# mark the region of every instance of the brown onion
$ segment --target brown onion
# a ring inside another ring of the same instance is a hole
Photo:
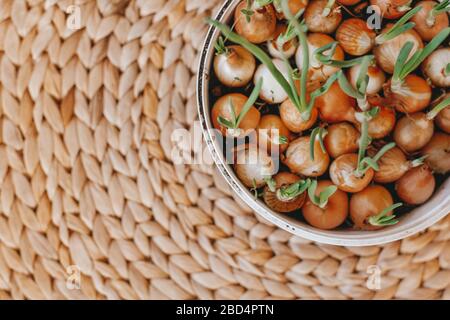
[[[369,136],[374,139],[380,139],[385,137],[391,133],[394,128],[396,121],[395,111],[390,108],[382,106],[378,106],[379,110],[378,114],[370,120],[368,124],[368,128]]]
[[[276,28],[276,15],[274,7],[271,5],[267,5],[261,8],[252,7],[253,14],[250,17],[248,22],[246,15],[241,11],[247,9],[247,1],[241,1],[237,6],[235,10],[235,29],[237,33],[245,38],[249,41],[256,44],[264,42],[272,38]]]
[[[297,15],[302,9],[305,9],[308,4],[309,0],[288,0],[288,7],[290,11],[293,16]],[[274,5],[276,9],[277,13],[277,17],[281,20],[285,18],[283,12],[282,13],[282,8],[279,2],[280,1],[274,1]]]
[[[384,72],[380,68],[376,66],[369,66],[368,68],[367,75],[369,78],[366,90],[367,95],[372,95],[378,93],[383,87],[384,82],[385,84],[386,78]],[[356,84],[360,71],[361,65],[358,64],[348,69],[348,78],[353,87],[356,88]]]
[[[364,189],[371,182],[374,175],[374,172],[372,168],[370,168],[360,177],[355,174],[358,164],[358,154],[346,154],[342,155],[333,161],[330,167],[329,173],[330,177],[333,182],[339,189],[344,191],[353,193],[358,192]]]
[[[339,86],[338,82],[334,82],[326,93],[317,98],[315,102],[315,107],[317,107],[319,111],[319,115],[320,119],[329,123],[334,123],[346,121],[354,123],[358,122],[356,121],[355,114],[356,100],[346,94]]]
[[[430,198],[434,191],[435,185],[435,179],[430,169],[425,165],[421,165],[423,166],[412,168],[398,180],[395,185],[395,189],[400,199],[405,202],[412,205],[416,205],[421,204],[425,202]]]
[[[421,6],[423,8],[418,12],[411,18],[411,22],[415,22],[415,30],[417,31],[424,41],[430,41],[441,31],[445,28],[449,26],[449,21],[447,13],[443,12],[436,15],[432,15],[432,10],[438,3],[434,1],[427,1],[419,1],[415,7]]]
[[[273,38],[267,42],[268,49],[271,56],[275,58],[282,59],[285,57],[289,59],[295,54],[297,44],[296,37],[284,43],[280,49],[278,42],[277,42],[280,35],[284,34],[288,27],[284,24],[278,24],[275,32]]]
[[[450,135],[444,133],[436,132],[427,145],[422,149],[421,153],[426,157],[425,161],[432,170],[437,173],[442,174],[447,174],[450,170]]]
[[[306,201],[302,208],[302,212],[305,219],[309,224],[317,228],[327,230],[336,228],[344,222],[348,215],[348,197],[346,193],[340,190],[336,190],[336,192],[328,198],[328,202],[324,208],[321,208],[313,203],[309,197],[307,197]],[[326,188],[333,185],[331,181],[327,180],[319,181],[315,192],[317,196]]]
[[[304,13],[304,18],[309,32],[314,32],[325,33],[329,34],[334,32],[338,26],[342,19],[342,15],[339,7],[335,4],[327,10],[332,10],[328,12],[324,11],[328,4],[328,0],[317,0],[311,2],[307,7]]]
[[[426,59],[422,64],[422,69],[426,76],[431,80],[433,84],[439,87],[450,87],[450,73],[446,75],[446,68],[450,63],[450,47],[438,49],[429,55]]]
[[[226,86],[231,87],[242,87],[247,85],[253,77],[255,71],[256,65],[255,59],[253,55],[243,47],[237,45],[227,46],[227,51],[221,54],[217,54],[214,60],[214,71],[219,81]]]
[[[381,10],[381,16],[388,19],[395,19],[399,18],[405,14],[410,8],[411,0],[370,0],[371,5],[376,6]]]
[[[280,116],[283,122],[290,131],[297,133],[310,129],[316,122],[318,117],[318,112],[316,107],[312,109],[310,118],[306,122],[302,117],[296,106],[292,103],[290,99],[286,99],[280,106],[279,110],[280,112]]]
[[[363,55],[367,53],[374,47],[376,34],[373,30],[368,28],[367,22],[361,19],[355,18],[349,18],[351,19],[344,20],[337,30],[336,33],[336,39],[339,43],[345,52],[352,55],[359,56]]]
[[[350,124],[346,122],[339,123],[330,125],[327,129],[327,134],[324,138],[324,144],[326,149],[328,153],[332,158],[336,158],[344,154],[356,152],[358,150],[358,146],[359,132]]]
[[[359,192],[354,194],[350,200],[350,216],[356,228],[362,230],[377,230],[383,227],[381,226],[374,225],[369,222],[370,217],[378,215],[385,209],[393,205],[393,199],[389,191],[381,185],[372,185]],[[391,211],[386,213],[386,216],[390,216],[394,213]]]
[[[393,137],[398,147],[399,147],[406,152],[410,153],[418,150],[425,146],[430,140],[432,137],[434,132],[434,128],[433,121],[428,119],[425,113],[419,112],[413,114],[407,115],[402,118],[398,121],[394,131]]]
[[[294,211],[302,207],[305,201],[306,197],[306,191],[297,196],[292,199],[285,199],[281,197],[279,192],[280,188],[293,184],[301,180],[299,176],[288,172],[281,172],[276,175],[273,178],[275,182],[275,191],[271,190],[270,186],[265,186],[263,194],[263,199],[267,206],[273,210],[279,212],[286,213]]]
[[[289,168],[294,173],[309,177],[315,177],[323,175],[327,170],[330,160],[328,154],[322,150],[318,139],[316,139],[314,146],[314,161],[310,155],[310,136],[304,136],[298,138],[290,143],[286,151],[284,162]]]
[[[374,181],[376,182],[385,184],[397,181],[400,178],[412,167],[412,163],[407,160],[406,156],[402,150],[398,147],[394,147],[386,152],[377,162],[379,168],[374,174]],[[377,150],[370,149],[368,153],[370,157],[371,156],[375,156]]]
[[[247,187],[263,187],[266,183],[266,179],[270,177],[274,174],[276,168],[272,158],[267,153],[260,150],[254,145],[246,149],[237,151],[236,158],[234,166],[235,172],[240,181]]]
[[[280,117],[276,115],[269,114],[262,116],[257,129],[258,137],[258,141],[261,149],[265,149],[271,152],[272,148],[277,148],[279,152],[283,152],[287,148],[290,137],[290,131],[284,124]],[[281,139],[286,139],[285,143],[282,143]]]

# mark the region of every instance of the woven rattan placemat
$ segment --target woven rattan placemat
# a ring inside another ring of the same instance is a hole
[[[218,8],[219,0],[46,0],[0,0],[0,129],[0,299],[119,298],[127,299],[320,298],[450,298],[450,216],[420,235],[380,247],[348,248],[317,244],[295,237],[263,221],[238,200],[211,164],[175,165],[171,162],[173,144],[170,138],[174,128],[184,127],[193,135],[200,127],[196,124],[195,75],[200,48],[206,31],[203,18]],[[381,290],[370,290],[366,283],[373,273],[368,266],[375,266],[381,274]],[[200,145],[201,135],[196,135],[194,146]],[[76,22],[78,12],[83,19]]]

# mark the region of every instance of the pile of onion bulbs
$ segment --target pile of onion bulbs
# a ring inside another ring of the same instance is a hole
[[[411,209],[428,201],[450,172],[450,95],[446,92],[450,84],[449,1],[349,0],[243,0],[235,7],[233,19],[226,24],[210,19],[209,23],[221,32],[215,46],[215,54],[210,73],[211,122],[227,143],[232,142],[232,155],[234,171],[241,182],[272,210],[295,217],[319,229],[353,228],[359,230],[376,230],[396,224]],[[374,21],[367,6],[378,6],[382,15],[377,29],[368,21]]]

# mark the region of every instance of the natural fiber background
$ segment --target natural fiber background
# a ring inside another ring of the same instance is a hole
[[[0,0],[0,182],[0,299],[119,298],[127,299],[320,298],[450,298],[450,217],[420,235],[381,247],[347,248],[316,244],[295,237],[261,220],[236,198],[212,165],[172,165],[170,134],[174,128],[185,127],[193,134],[196,115],[195,86],[196,57],[207,29],[202,19],[218,8],[219,0],[70,0]],[[82,16],[81,29],[74,32],[66,28],[66,7],[72,4],[80,4]],[[367,266],[375,264],[382,269],[382,290],[372,291],[366,287]],[[66,268],[76,264],[82,271],[81,290],[69,290],[66,285]],[[197,136],[195,145],[199,146],[201,136]]]

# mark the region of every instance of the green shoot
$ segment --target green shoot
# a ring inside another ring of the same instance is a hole
[[[321,127],[317,127],[312,130],[310,137],[310,157],[313,161],[314,160],[315,150],[315,144],[316,138],[319,140],[320,146],[323,152],[326,153],[326,150],[323,141],[324,136],[327,134],[327,130]]]
[[[229,53],[229,49],[226,47],[224,38],[221,36],[220,36],[217,41],[214,45],[214,47],[216,51],[216,55],[227,54]]]
[[[322,13],[322,16],[326,17],[330,14],[333,7],[335,3],[335,0],[328,0],[326,5]]]
[[[313,180],[310,185],[308,189],[308,195],[312,203],[322,208],[322,209],[325,208],[328,203],[329,198],[337,191],[337,186],[333,185],[327,187],[322,191],[320,193],[317,197],[316,193],[317,185],[317,180]]]
[[[374,216],[369,217],[368,219],[368,223],[374,226],[384,226],[393,225],[399,222],[395,215],[386,215],[390,212],[403,205],[402,203],[396,203],[384,209],[378,214]]]
[[[429,28],[433,27],[436,21],[436,16],[443,13],[450,11],[450,0],[445,0],[435,6],[429,13],[426,19],[426,23]]]
[[[279,144],[281,145],[286,144],[290,141],[289,140],[286,136],[281,135],[280,137],[279,135]]]
[[[425,159],[429,156],[427,155],[420,157],[411,161],[410,162],[410,166],[414,168],[414,167],[418,167],[424,164]]]
[[[333,60],[332,58],[335,53],[338,43],[336,40],[323,46],[319,48],[314,51],[314,58],[318,61],[323,65],[327,65],[336,67],[341,68],[346,68],[361,64],[364,58],[365,57],[361,57],[349,60]],[[329,53],[325,55],[325,51],[329,51]]]
[[[432,110],[427,113],[427,119],[430,120],[434,119],[439,113],[441,111],[450,105],[450,96],[448,96],[448,97],[444,99],[439,103],[435,106],[434,106]]]
[[[376,171],[378,171],[379,167],[377,163],[379,160],[386,152],[395,147],[396,144],[393,142],[388,144],[387,144],[380,149],[374,157],[364,157],[366,149],[367,149],[368,143],[366,143],[361,147],[365,148],[361,151],[360,149],[358,155],[358,165],[356,171],[355,169],[355,174],[357,177],[361,177],[371,168]],[[360,139],[362,141],[362,135]],[[362,144],[360,142],[360,148]]]
[[[411,10],[404,15],[395,23],[391,29],[384,33],[382,33],[375,38],[375,43],[379,45],[385,42],[393,39],[404,32],[408,30],[413,28],[415,25],[415,23],[411,22],[406,23],[409,19],[422,9],[423,8],[419,6]]]
[[[276,184],[275,180],[271,177],[266,177],[268,178],[264,178],[264,180],[266,183],[266,184],[271,192],[275,192],[276,190]]]
[[[282,201],[290,201],[294,199],[306,191],[309,187],[311,183],[311,179],[308,179],[304,180],[300,180],[297,182],[289,185],[283,186],[279,189],[278,189],[276,194],[278,199]]]
[[[250,23],[251,19],[251,17],[254,13],[253,9],[252,8],[252,0],[246,0],[246,8],[241,10],[241,12],[246,18],[247,23]]]
[[[444,74],[445,76],[449,76],[450,74],[450,64],[449,62],[446,66],[445,71],[444,69]]]

